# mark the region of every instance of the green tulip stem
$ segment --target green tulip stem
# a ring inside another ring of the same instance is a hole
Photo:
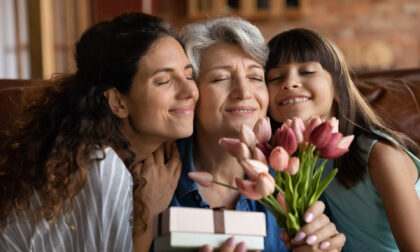
[[[221,182],[213,180],[212,183],[220,185],[234,190],[238,191],[238,188],[235,187]]]

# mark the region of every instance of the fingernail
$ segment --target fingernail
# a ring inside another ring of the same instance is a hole
[[[242,242],[238,244],[237,249],[239,252],[246,252],[247,250],[246,244],[243,242]]]
[[[326,242],[322,242],[320,245],[320,249],[325,249],[329,248],[330,244],[328,241],[324,241]]]
[[[313,220],[313,216],[314,217],[312,213],[307,213],[304,218],[306,222],[307,223],[311,222]]]
[[[296,235],[294,239],[296,242],[299,242],[303,240],[306,236],[306,234],[304,232],[300,231],[296,234]]]
[[[307,237],[306,242],[307,244],[312,245],[314,244],[317,239],[317,236],[315,235],[311,235]]]
[[[227,246],[230,248],[233,248],[234,247],[236,242],[234,237],[230,237],[227,242]]]

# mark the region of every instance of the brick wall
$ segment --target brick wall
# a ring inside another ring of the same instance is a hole
[[[309,11],[304,17],[294,20],[281,19],[266,21],[253,21],[261,30],[265,37],[269,39],[283,30],[298,27],[303,27],[313,29],[335,42],[344,53],[348,61],[355,70],[371,69],[390,69],[420,67],[420,0],[414,0],[309,0]]]
[[[259,27],[267,40],[283,30],[298,27],[313,29],[335,42],[344,53],[348,61],[355,70],[372,70],[409,68],[420,67],[420,0],[307,0],[308,14],[298,19],[288,19],[283,17],[267,20],[250,20]],[[186,19],[186,0],[162,0],[160,16],[168,20],[176,27],[180,27],[191,20]]]

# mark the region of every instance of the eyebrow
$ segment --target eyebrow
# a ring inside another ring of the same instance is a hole
[[[164,67],[166,68],[160,68],[156,70],[152,73],[152,76],[157,74],[161,72],[173,72],[174,70],[175,69],[168,67]],[[184,69],[184,70],[188,69],[192,69],[194,67],[190,64],[189,64],[185,66]]]

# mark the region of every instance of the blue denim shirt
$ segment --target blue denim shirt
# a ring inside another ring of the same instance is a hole
[[[194,166],[192,157],[193,137],[188,138],[177,141],[177,145],[179,150],[182,162],[182,171],[178,185],[173,198],[169,206],[199,207],[202,208],[210,208],[209,204],[203,200],[198,188],[198,185],[188,177],[187,173],[194,170]],[[253,211],[264,212],[266,215],[266,236],[264,240],[264,251],[272,252],[277,251],[289,251],[284,245],[280,238],[280,233],[282,229],[278,227],[275,217],[259,203],[255,201],[247,199],[241,195],[239,200],[236,205],[236,210],[241,211]]]

